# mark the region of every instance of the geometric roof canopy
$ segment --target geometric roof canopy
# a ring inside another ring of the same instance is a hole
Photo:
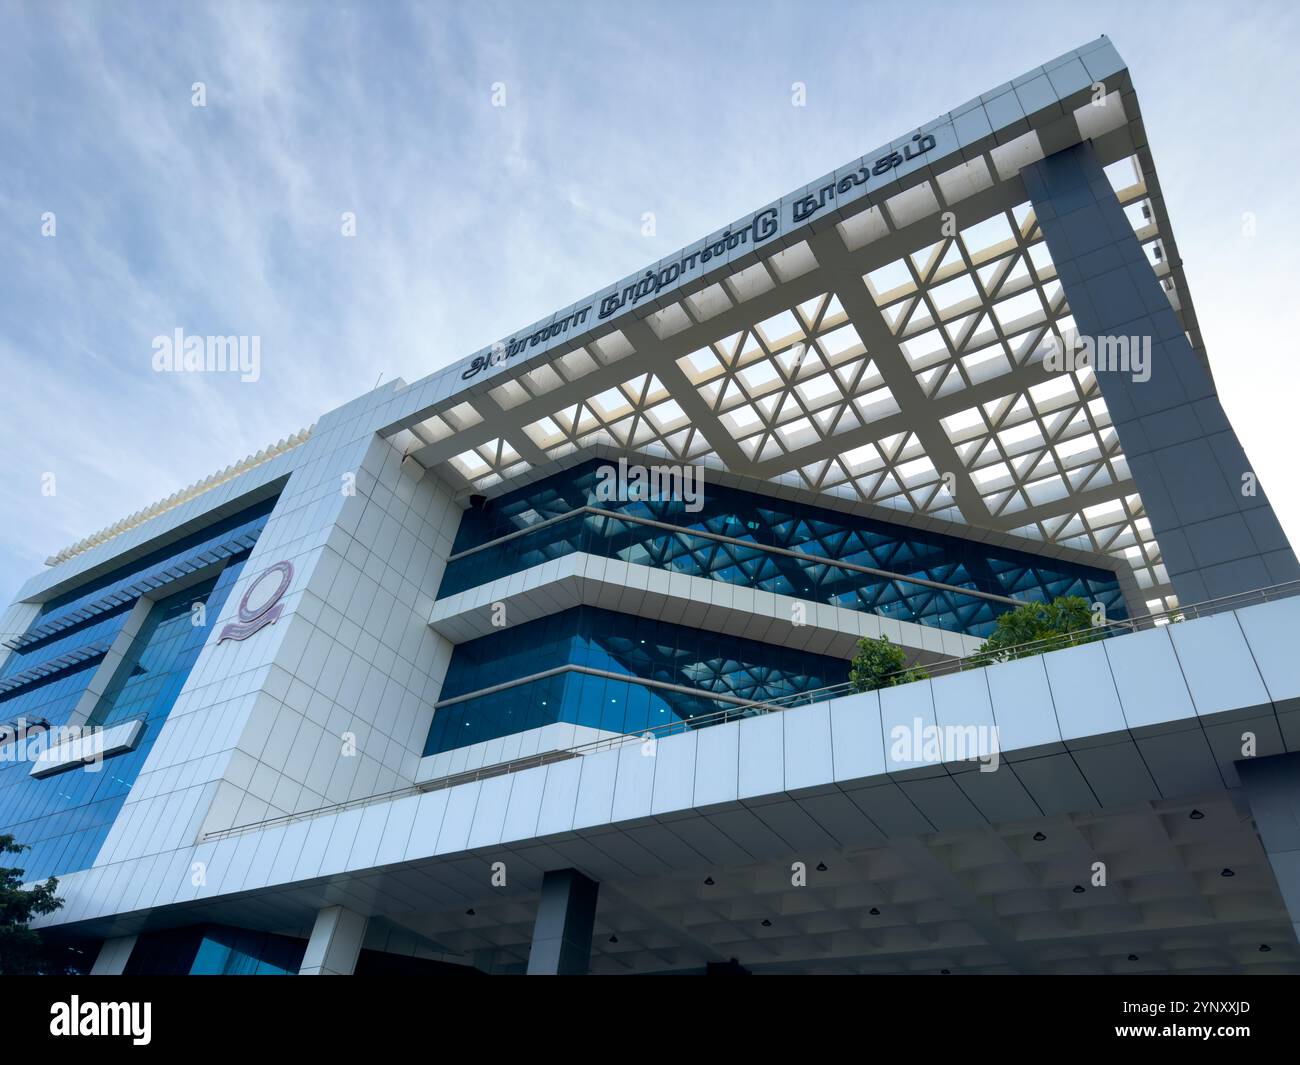
[[[1068,341],[1076,326],[1020,176],[1021,167],[1082,140],[1090,140],[1199,358],[1204,354],[1128,71],[1103,37],[973,101],[696,244],[412,387],[427,387],[435,401],[389,429],[415,460],[463,490],[493,495],[602,444],[779,484],[918,524],[941,522],[1018,538],[1030,549],[1073,549],[1133,573],[1140,598],[1154,611],[1176,605],[1152,530],[1092,371],[1050,373],[1042,363],[1051,340]]]

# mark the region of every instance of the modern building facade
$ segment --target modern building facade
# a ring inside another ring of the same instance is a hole
[[[65,907],[40,921],[53,939],[92,953],[95,973],[1267,972],[1300,970],[1300,663],[1300,567],[1218,401],[1130,75],[1104,37],[976,98],[630,277],[418,382],[393,381],[325,415],[311,428],[55,555],[4,614],[0,668],[0,829],[32,847],[22,860],[30,881],[57,875]],[[1062,596],[1092,603],[1099,640],[988,667],[965,664],[1009,609]],[[855,695],[848,668],[859,639],[884,635],[933,677]]]

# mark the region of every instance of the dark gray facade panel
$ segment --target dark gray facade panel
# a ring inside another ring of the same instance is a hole
[[[1237,761],[1235,765],[1246,793],[1259,835],[1266,851],[1294,929],[1300,939],[1300,754],[1289,753],[1262,758]]]
[[[587,975],[599,884],[573,869],[547,871],[544,876],[527,967],[527,975]]]
[[[1022,175],[1081,336],[1151,338],[1150,377],[1143,381],[1126,372],[1104,371],[1095,374],[1161,548],[1171,583],[1181,602],[1191,603],[1300,579],[1300,567],[1262,488],[1254,483],[1252,496],[1244,487],[1253,470],[1222,409],[1209,372],[1193,350],[1090,143],[1084,143],[1049,156],[1023,169]]]

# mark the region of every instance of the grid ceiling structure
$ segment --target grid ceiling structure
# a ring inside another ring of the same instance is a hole
[[[461,391],[425,417],[400,427],[408,454],[466,493],[496,494],[599,445],[767,481],[852,504],[904,524],[938,519],[1013,538],[1029,551],[1071,547],[1132,575],[1149,610],[1177,605],[1158,545],[1092,370],[1054,374],[1043,365],[1051,341],[1069,342],[1075,323],[1018,171],[1055,148],[1056,133],[1032,129],[818,230],[755,262],[730,269],[694,290],[543,362],[523,362]],[[1076,138],[1092,138],[1119,198],[1200,358],[1204,356],[1132,90],[1122,88],[1067,115]]]
[[[1263,849],[1229,796],[1221,794],[1104,812],[1096,811],[818,853],[656,877],[630,875],[601,882],[590,972],[612,975],[682,971],[735,957],[755,974],[1137,974],[1294,972],[1300,961]],[[521,971],[527,960],[535,913],[531,900],[479,889],[436,912],[392,913],[388,919],[436,944],[450,958],[472,958],[495,971]],[[475,883],[476,866],[467,861],[460,870],[442,869],[440,883],[421,882],[422,893]],[[511,859],[511,873],[538,882],[550,852],[539,846],[536,869]],[[1094,885],[1091,872],[1098,861],[1105,864],[1107,884]],[[806,885],[792,882],[793,860],[805,864]]]

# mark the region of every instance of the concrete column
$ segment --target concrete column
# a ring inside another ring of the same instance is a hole
[[[1242,782],[1258,832],[1267,854],[1298,940],[1300,940],[1300,753],[1287,753],[1268,757],[1236,761],[1235,766]]]
[[[122,975],[137,940],[137,936],[127,936],[105,940],[90,971],[90,975]]]
[[[1222,408],[1207,366],[1194,351],[1089,141],[1025,167],[1021,172],[1081,338],[1150,338],[1149,380],[1134,380],[1130,372],[1098,372],[1097,380],[1161,548],[1166,569],[1180,601],[1187,604],[1300,579],[1300,565],[1262,489],[1251,483],[1253,470]]]
[[[298,975],[352,975],[364,940],[368,919],[340,905],[319,910]]]
[[[573,869],[548,871],[544,877],[527,968],[527,975],[586,975],[588,968],[599,884]]]

